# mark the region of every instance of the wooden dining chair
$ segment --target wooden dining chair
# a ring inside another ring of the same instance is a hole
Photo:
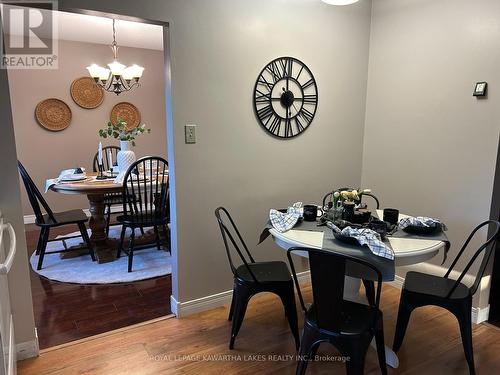
[[[41,229],[37,245],[36,252],[39,257],[37,266],[37,270],[41,270],[45,254],[59,253],[69,251],[66,246],[63,240],[80,237],[79,235],[75,236],[67,236],[53,240],[49,240],[50,228],[66,225],[77,225],[81,236],[89,250],[92,261],[96,260],[93,248],[90,241],[85,224],[88,220],[87,216],[83,210],[78,209],[54,213],[49,206],[38,189],[21,162],[18,161],[18,168],[30,202],[36,218],[35,223]],[[47,242],[62,241],[65,249],[56,251],[46,252]],[[42,212],[42,207],[45,212]]]
[[[232,273],[234,277],[234,285],[231,305],[228,320],[232,322],[232,328],[229,349],[233,349],[235,340],[242,324],[249,300],[255,295],[262,292],[269,292],[278,295],[282,301],[291,331],[294,337],[297,349],[300,344],[293,281],[290,272],[285,262],[279,261],[256,262],[250,252],[240,233],[228,211],[224,207],[220,207],[215,210],[215,215],[219,226]],[[233,262],[232,253],[236,253],[242,265],[236,266]]]
[[[499,237],[500,225],[499,221],[489,220],[478,225],[471,233],[460,250],[447,271],[443,277],[412,271],[407,273],[405,279],[401,294],[396,329],[394,337],[393,349],[396,353],[401,347],[412,311],[416,308],[429,305],[439,306],[451,312],[457,319],[459,324],[465,356],[469,367],[469,374],[475,374],[473,354],[471,317],[472,307],[472,298],[477,290],[490,258],[495,249]],[[463,270],[457,280],[451,279],[450,275],[459,260],[475,235],[482,228],[489,228],[488,239],[476,250]],[[477,258],[484,252],[484,256],[472,286],[467,286],[461,282]]]
[[[114,206],[123,205],[123,198],[122,193],[108,193],[104,195],[104,200],[106,223],[106,234],[109,234],[109,230],[111,219],[111,207]],[[114,166],[117,159],[117,154],[120,150],[120,148],[116,146],[104,146],[102,150],[103,160],[103,171],[109,170]],[[98,153],[96,153],[93,160],[93,172],[99,172]],[[111,159],[109,156],[109,152],[107,151],[111,151]],[[122,211],[118,211],[115,213],[122,213]]]
[[[169,193],[168,162],[161,157],[149,156],[140,159],[133,163],[129,168],[124,177],[122,194],[123,196],[123,215],[118,216],[117,220],[122,226],[117,256],[119,258],[123,250],[128,256],[128,272],[132,272],[133,259],[134,251],[140,249],[135,247],[135,229],[140,228],[153,227],[155,234],[155,240],[158,250],[161,250],[161,243],[159,229],[160,227],[168,238],[169,208]],[[131,228],[131,232],[128,249],[123,247],[125,234],[127,228]]]
[[[321,343],[326,342],[336,347],[341,354],[350,358],[346,363],[347,375],[364,373],[365,356],[371,341],[375,337],[379,363],[382,374],[387,374],[383,327],[383,315],[379,308],[382,282],[382,274],[378,268],[367,262],[347,255],[324,250],[299,247],[294,247],[287,250],[287,255],[298,294],[301,306],[304,312],[304,325],[299,352],[296,374],[300,375],[305,374],[308,362],[313,360]],[[377,282],[376,296],[374,302],[367,305],[344,300],[343,296],[346,271],[350,267],[363,267],[366,271],[367,277]],[[305,251],[308,255],[312,286],[313,301],[311,305],[307,307],[304,301],[294,265],[292,254]]]

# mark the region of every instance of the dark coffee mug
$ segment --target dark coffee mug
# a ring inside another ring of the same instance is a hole
[[[387,222],[393,225],[396,225],[399,221],[399,210],[391,208],[385,208],[383,211],[383,221]]]
[[[303,210],[303,216],[305,221],[314,221],[319,217],[323,215],[323,211],[322,209],[315,205],[304,205]]]

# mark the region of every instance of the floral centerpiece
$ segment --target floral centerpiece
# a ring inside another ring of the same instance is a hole
[[[333,195],[333,199],[334,207],[338,207],[340,203],[347,202],[355,202],[355,203],[360,201],[363,194],[367,194],[371,193],[371,189],[362,189],[364,190],[358,189],[359,190],[354,189],[352,190],[347,190],[335,191]]]
[[[138,125],[137,127],[131,128],[127,127],[127,122],[119,118],[114,124],[110,121],[105,128],[99,130],[98,133],[101,138],[114,138],[120,140],[120,151],[116,154],[118,169],[120,174],[118,175],[117,180],[123,179],[125,173],[136,160],[136,157],[130,146],[136,146],[135,141],[136,137],[142,134],[151,132],[151,129],[147,128],[145,124]]]
[[[100,137],[105,138],[113,138],[121,140],[119,141],[131,142],[132,146],[136,146],[135,141],[136,137],[144,133],[150,133],[151,129],[147,129],[145,124],[138,125],[138,126],[133,128],[129,128],[124,120],[118,118],[117,122],[114,124],[110,121],[105,128],[99,130],[98,132]]]
[[[334,221],[341,218],[349,221],[353,220],[355,205],[360,203],[362,195],[371,193],[371,189],[347,189],[345,190],[338,190],[333,193],[333,208],[332,206]]]

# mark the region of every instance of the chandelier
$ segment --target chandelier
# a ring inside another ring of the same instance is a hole
[[[139,86],[139,79],[141,78],[144,68],[135,64],[128,67],[117,61],[118,46],[116,40],[115,20],[113,18],[113,41],[110,47],[113,51],[114,61],[108,65],[109,69],[93,64],[87,67],[87,70],[98,86],[109,92],[115,93],[117,95],[125,91],[129,91],[133,88]]]

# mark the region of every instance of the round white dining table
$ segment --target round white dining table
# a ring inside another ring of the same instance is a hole
[[[434,240],[404,238],[388,237],[388,240],[395,254],[395,266],[402,266],[411,265],[426,261],[437,255],[441,249],[444,249],[445,245],[444,241]],[[296,230],[292,230],[282,233],[273,228],[269,228],[269,232],[278,246],[286,250],[292,247],[304,247],[322,249],[322,245],[323,241],[322,232],[316,232]],[[344,299],[352,301],[366,303],[366,299],[360,295],[359,291],[361,282],[361,279],[346,276],[344,291]],[[391,367],[396,368],[400,365],[396,353],[386,345],[385,349],[386,357],[386,363]],[[377,210],[378,217],[383,217],[383,210]],[[399,219],[407,217],[407,215],[400,214]],[[306,257],[306,253],[298,253],[296,254]],[[372,340],[372,347],[376,343]]]

